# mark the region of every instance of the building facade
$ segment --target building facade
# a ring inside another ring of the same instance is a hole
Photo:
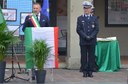
[[[50,2],[54,5],[51,6],[51,13],[49,14],[53,15],[51,17],[52,26],[57,26],[61,29],[59,30],[64,30],[64,34],[66,29],[66,40],[65,38],[61,38],[62,36],[60,35],[62,35],[61,31],[59,31],[60,40],[60,45],[62,49],[64,48],[65,53],[66,52],[65,56],[66,62],[66,67],[70,69],[79,69],[80,65],[80,53],[79,42],[79,38],[76,32],[76,21],[78,16],[83,14],[83,10],[82,3],[84,0],[67,0],[66,3],[68,5],[63,5],[63,8],[61,9],[57,9],[57,1],[60,1],[58,0],[50,0],[55,2]],[[108,25],[110,23],[110,26],[106,26],[106,19],[110,13],[108,11],[106,15],[106,5],[104,4],[108,4],[110,3],[111,0],[106,0],[109,2],[109,3],[103,0],[94,0],[95,14],[95,15],[99,16],[100,29],[99,32],[98,37],[99,37],[103,38],[116,36],[118,41],[119,41],[120,49],[120,55],[123,56],[128,56],[128,47],[127,30],[128,32],[127,20],[122,19],[127,23],[120,23],[118,24],[112,23],[112,26],[110,22],[107,22]],[[128,15],[127,14],[127,13],[123,11],[127,11],[126,8],[127,8],[127,4],[125,2],[125,6],[122,6],[122,2],[119,1],[121,0],[112,0],[114,2],[111,2],[111,3],[115,3],[113,5],[111,4],[111,6],[115,9],[114,7],[118,8],[120,10],[115,10],[120,12],[118,16],[117,15],[116,20],[120,18],[122,14]],[[109,18],[114,17],[110,15]],[[120,7],[124,8],[123,9],[122,11]],[[107,7],[108,9],[112,7]],[[41,0],[36,0],[39,1],[43,1]],[[122,0],[125,1],[127,0]],[[63,52],[63,50],[61,51]],[[58,11],[60,12],[57,12]],[[123,26],[124,25],[126,26]]]

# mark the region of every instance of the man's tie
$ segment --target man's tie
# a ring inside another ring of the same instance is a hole
[[[39,21],[38,16],[39,15],[36,15],[37,21]]]
[[[90,19],[90,16],[88,14],[87,18]]]

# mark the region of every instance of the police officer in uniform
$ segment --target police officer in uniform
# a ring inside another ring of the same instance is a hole
[[[79,36],[80,41],[79,41],[81,56],[81,65],[80,69],[83,73],[83,77],[93,77],[93,70],[95,62],[95,51],[96,41],[97,35],[99,31],[99,25],[97,16],[93,15],[92,13],[92,9],[93,5],[89,2],[88,1],[84,1],[83,4],[83,6],[84,14],[78,17],[77,20],[77,26],[76,30]]]

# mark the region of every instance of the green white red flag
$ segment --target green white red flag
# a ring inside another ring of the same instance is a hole
[[[36,28],[32,27],[33,28],[26,28],[25,35],[25,40],[26,38],[25,43],[25,49],[26,55],[25,53],[26,63],[26,67],[27,69],[31,69],[34,65],[34,64],[32,60],[33,59],[29,53],[26,53],[30,50],[31,50],[32,43],[33,43],[35,39],[37,39],[35,40],[41,39],[46,41],[49,47],[52,47],[50,53],[50,54],[47,61],[46,62],[45,66],[43,67],[46,68],[58,68],[58,27],[45,27],[41,28],[41,27]]]

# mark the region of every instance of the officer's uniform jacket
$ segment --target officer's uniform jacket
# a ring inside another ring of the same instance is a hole
[[[82,15],[78,17],[77,20],[77,26],[76,30],[79,36],[80,40],[80,45],[90,45],[94,44],[95,45],[96,44],[96,40],[97,34],[99,30],[99,25],[97,16],[91,15],[90,14],[90,19],[86,18],[85,15]],[[92,39],[87,39],[87,36],[90,36],[91,38]]]

